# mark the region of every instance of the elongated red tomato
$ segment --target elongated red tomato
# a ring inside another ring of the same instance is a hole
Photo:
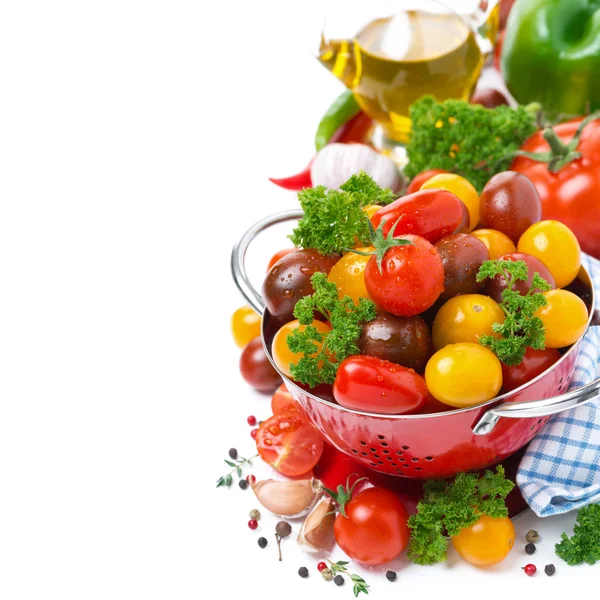
[[[407,194],[411,194],[416,192],[420,190],[422,185],[427,181],[436,175],[441,174],[447,173],[448,172],[441,169],[431,169],[422,172],[416,175],[410,182],[407,188]]]
[[[398,236],[413,243],[389,248],[385,253],[380,269],[375,255],[371,257],[365,270],[365,285],[371,299],[379,306],[390,313],[400,316],[412,316],[420,314],[434,304],[444,289],[444,268],[440,257],[435,247],[425,239],[416,235]]]
[[[371,356],[355,355],[344,360],[339,367],[333,387],[334,397],[339,404],[347,408],[385,414],[404,414],[416,412],[426,404],[428,396],[428,391],[423,377],[419,375],[413,370],[394,363]]]
[[[394,237],[406,234],[418,235],[433,243],[450,234],[469,231],[470,218],[466,205],[455,195],[448,191],[440,189],[426,189],[400,198],[375,213],[371,220],[376,230],[384,220],[383,232],[386,236],[396,222]]]
[[[530,381],[545,371],[561,358],[561,354],[557,349],[551,348],[546,348],[543,350],[538,350],[528,347],[522,362],[518,365],[514,366],[509,366],[502,364],[503,385],[502,386],[505,391],[511,391]]]

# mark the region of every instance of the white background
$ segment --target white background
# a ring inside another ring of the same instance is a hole
[[[238,351],[229,336],[229,315],[241,302],[229,277],[229,246],[244,229],[261,216],[296,205],[294,195],[275,188],[266,179],[300,170],[311,156],[315,123],[341,87],[308,53],[315,34],[314,2],[59,1],[21,1],[0,4],[0,599],[172,598],[252,597],[261,598],[351,597],[351,589],[326,585],[315,572],[316,559],[302,556],[291,539],[284,542],[285,562],[276,562],[274,543],[261,552],[255,538],[272,530],[275,520],[263,519],[257,532],[246,529],[247,511],[256,505],[250,491],[213,489],[229,447],[252,453],[246,415],[268,416],[268,399],[249,390],[237,372]],[[573,520],[573,516],[535,524],[545,539],[533,561],[540,567],[553,559],[559,571],[552,580],[541,574],[530,580],[518,568],[528,561],[519,543],[509,560],[490,572],[479,571],[452,557],[446,565],[428,569],[398,563],[399,581],[390,585],[381,574],[361,571],[372,586],[372,597],[398,597],[412,590],[429,599],[456,588],[462,597],[506,597],[511,589],[558,598],[579,583],[597,581],[597,568],[568,568],[552,557],[552,545]],[[285,243],[282,231],[251,256],[253,274],[258,278],[269,255]],[[535,521],[528,515],[516,521],[520,536]],[[311,568],[311,578],[303,582],[295,573],[302,564]]]

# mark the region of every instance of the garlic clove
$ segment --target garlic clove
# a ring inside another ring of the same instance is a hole
[[[324,496],[319,501],[305,519],[298,536],[299,543],[307,550],[313,552],[330,550],[334,543],[334,524],[336,516],[332,499],[328,496]]]
[[[331,189],[336,189],[350,178],[353,174],[357,174],[362,170],[375,180],[378,185],[383,188],[389,188],[396,193],[403,188],[404,183],[397,168],[392,159],[376,151],[368,145],[355,143],[351,144],[333,143],[327,145],[318,152],[311,165],[311,178],[313,186],[323,185]]]
[[[291,518],[307,515],[323,495],[322,483],[314,479],[281,481],[275,480],[263,480],[252,485],[252,489],[261,505],[276,515]]]

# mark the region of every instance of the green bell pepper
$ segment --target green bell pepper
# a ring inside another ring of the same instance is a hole
[[[600,108],[600,0],[518,0],[513,7],[508,20],[502,54],[502,70],[508,89],[519,103],[540,102],[546,112],[579,115]]]

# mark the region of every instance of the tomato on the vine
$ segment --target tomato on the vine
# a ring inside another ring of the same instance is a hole
[[[340,513],[336,518],[334,525],[334,533],[336,541],[340,547],[351,559],[367,565],[376,566],[391,561],[402,553],[409,541],[410,533],[407,523],[409,515],[401,500],[393,493],[380,487],[370,487],[353,496],[358,479],[353,486],[339,486],[337,492],[326,490],[338,504]]]
[[[351,409],[384,414],[406,414],[416,412],[424,406],[429,395],[424,379],[413,370],[372,356],[356,355],[345,359],[339,366],[333,387],[334,397],[340,405]]]
[[[296,410],[292,410],[272,416],[260,425],[256,437],[257,451],[263,460],[284,475],[291,477],[301,475],[310,471],[317,463],[323,451],[324,441],[320,433]]]
[[[492,518],[483,514],[476,523],[469,527],[463,529],[458,535],[451,538],[452,544],[463,559],[477,566],[489,566],[504,560],[514,545],[515,537],[515,530],[510,518]]]
[[[557,349],[551,348],[546,348],[542,350],[538,350],[528,347],[521,363],[515,366],[508,366],[502,363],[503,384],[502,388],[506,391],[511,391],[530,381],[545,371],[561,358],[561,354]]]
[[[404,235],[397,238],[412,242],[404,245],[391,247],[384,254],[380,269],[376,256],[370,258],[365,271],[365,284],[370,297],[377,305],[391,313],[400,316],[410,316],[417,315],[433,305],[444,289],[444,269],[440,258],[434,246],[423,238],[416,235]]]
[[[273,395],[271,401],[271,408],[273,415],[281,414],[290,410],[297,410],[296,405],[289,391],[283,382],[277,389]]]

